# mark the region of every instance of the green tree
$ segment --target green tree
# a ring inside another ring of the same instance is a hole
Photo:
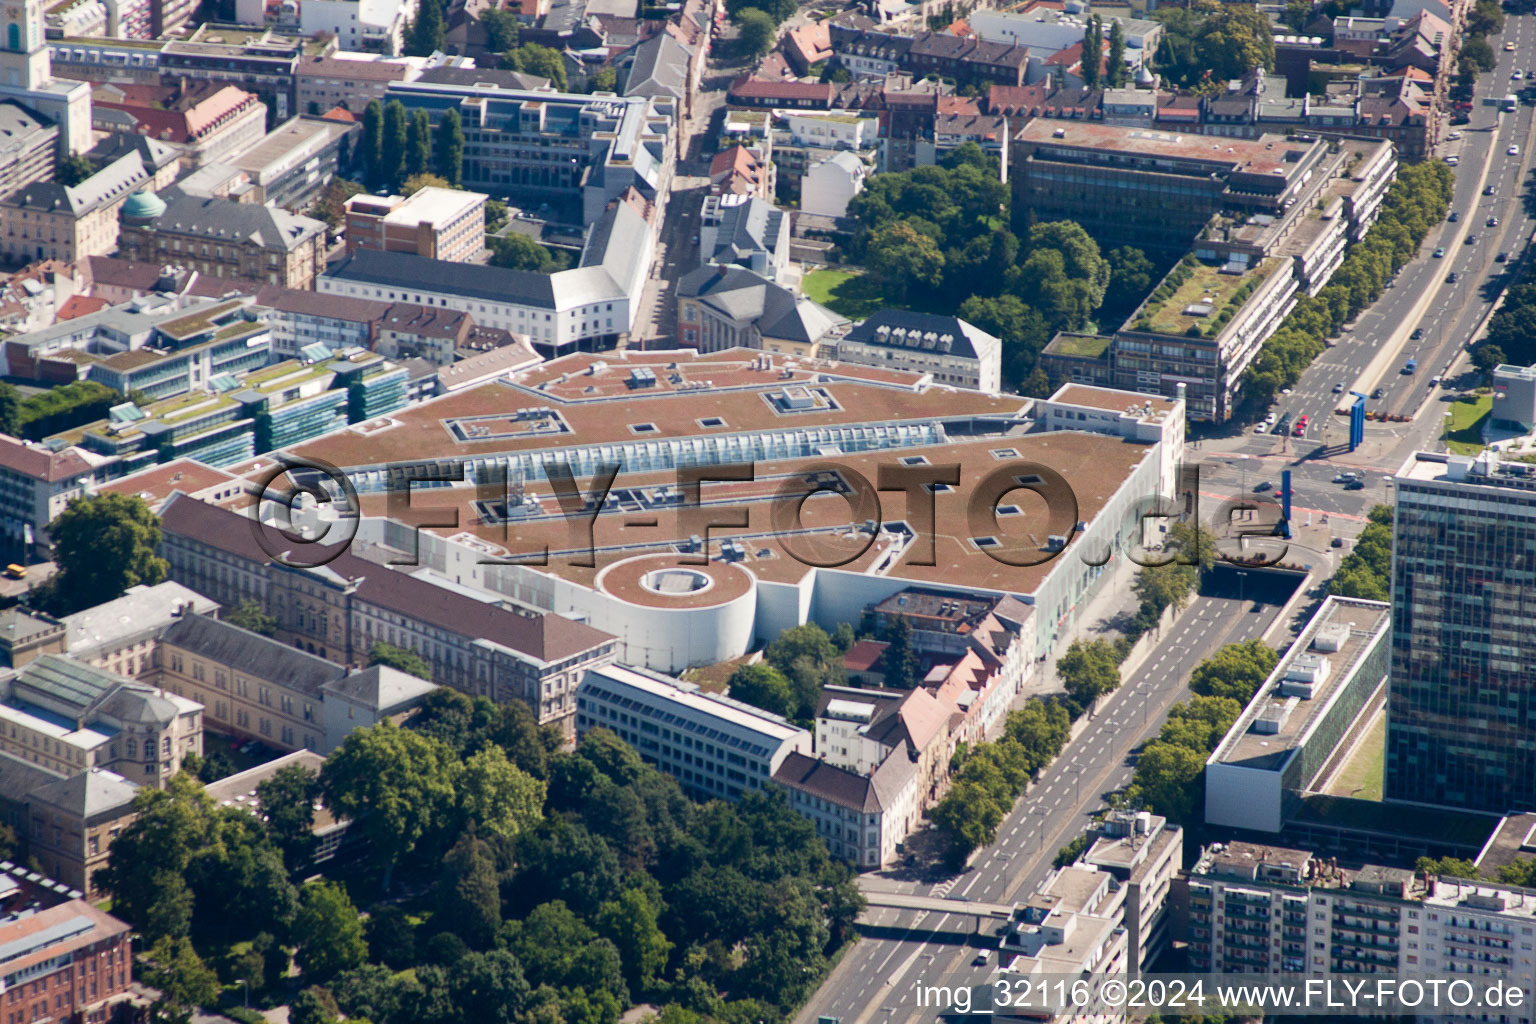
[[[1116,689],[1120,683],[1119,665],[1113,648],[1106,640],[1096,639],[1086,642],[1076,639],[1057,661],[1056,668],[1069,697],[1084,710],[1090,708],[1099,697]]]
[[[196,773],[197,780],[205,785],[235,774],[236,766],[226,751],[217,748],[204,756],[201,764]]]
[[[306,883],[301,891],[301,905],[293,926],[293,936],[297,946],[296,959],[308,977],[326,981],[339,972],[360,966],[367,958],[367,948],[360,916],[342,886],[330,881],[320,880]]]
[[[509,11],[494,7],[490,7],[480,12],[479,19],[486,36],[486,49],[492,53],[502,53],[516,46],[519,33],[519,28],[516,16]]]
[[[1204,804],[1197,797],[1203,790],[1202,782],[1205,761],[1208,754],[1177,744],[1154,741],[1147,744],[1138,755],[1129,798],[1134,805],[1143,805],[1174,822],[1193,822]]]
[[[1081,226],[1070,220],[1034,224],[1028,231],[1027,246],[1031,258],[1045,252],[1059,253],[1062,259],[1061,268],[1071,286],[1064,321],[1074,329],[1085,325],[1104,300],[1110,280],[1111,268],[1109,261],[1101,255],[1098,245]]]
[[[1107,257],[1110,267],[1110,278],[1103,305],[1122,314],[1129,314],[1150,292],[1154,283],[1155,266],[1141,249],[1129,246],[1122,246],[1110,251]]]
[[[1505,354],[1499,346],[1492,344],[1485,343],[1474,349],[1472,355],[1472,362],[1475,368],[1486,377],[1490,376],[1496,367],[1506,362]]]
[[[1098,15],[1089,18],[1084,30],[1082,41],[1081,76],[1087,89],[1097,89],[1100,85],[1103,56],[1103,46],[1102,25]]]
[[[1465,66],[1471,68],[1478,73],[1484,73],[1493,69],[1496,64],[1496,54],[1485,37],[1474,36],[1465,39],[1461,46],[1459,60]]]
[[[328,989],[318,986],[311,986],[299,992],[290,1003],[288,1017],[289,1024],[336,1024],[338,1011],[336,1001]]]
[[[385,665],[429,681],[432,677],[430,664],[413,650],[399,647],[382,641],[377,641],[369,648],[369,666]]]
[[[391,189],[397,188],[406,176],[408,141],[410,118],[400,100],[390,100],[384,107],[383,154],[383,163],[381,167],[381,177]],[[433,1],[424,0],[424,7]]]
[[[1500,866],[1498,870],[1498,880],[1504,883],[1529,888],[1536,888],[1536,859],[1530,858],[1517,858]]]
[[[1435,875],[1469,879],[1477,879],[1481,877],[1480,871],[1472,861],[1450,857],[1439,858],[1419,857],[1415,863],[1415,871],[1420,874]]]
[[[8,383],[0,381],[0,433],[13,437],[19,437],[21,429],[20,416],[20,396],[16,388]]]
[[[506,224],[508,218],[508,210],[505,202],[498,199],[488,199],[485,205],[485,229],[488,235],[498,231]]]
[[[384,159],[384,123],[383,106],[376,100],[368,102],[363,115],[363,136],[361,148],[365,180],[371,186],[378,186],[383,175]]]
[[[559,50],[538,44],[528,43],[506,51],[501,59],[504,68],[549,79],[556,90],[563,92],[567,90],[567,76],[564,58]]]
[[[586,89],[587,93],[610,92],[616,90],[616,71],[611,65],[605,65],[587,75]]]
[[[176,1021],[190,1021],[193,1011],[202,1006],[212,1005],[217,997],[219,985],[216,973],[204,964],[187,938],[162,936],[149,951],[148,958],[153,967],[148,979],[161,993],[158,1005],[167,1018]]]
[[[845,680],[842,659],[828,635],[813,622],[783,631],[765,650],[765,660],[787,678],[796,698],[792,718],[804,721],[812,717],[822,686],[842,684]]]
[[[397,905],[392,904],[373,908],[365,925],[365,933],[372,960],[385,964],[395,970],[405,970],[416,964],[416,930],[404,911]]]
[[[1066,867],[1075,863],[1088,847],[1089,835],[1085,832],[1076,837],[1066,845],[1058,849],[1057,853],[1053,861],[1053,866],[1057,868]]]
[[[421,57],[430,56],[433,52],[443,50],[445,41],[444,0],[421,0],[418,6],[416,21],[410,26],[407,47],[408,55]]]
[[[659,911],[655,900],[639,888],[628,888],[615,900],[600,906],[595,922],[596,932],[613,943],[619,952],[624,966],[625,980],[632,993],[639,994],[653,991],[662,979],[672,945],[659,926]]]
[[[222,617],[225,622],[267,637],[273,637],[277,630],[277,618],[266,613],[262,604],[254,599],[248,598],[243,600],[236,607],[225,612]]]
[[[1370,512],[1370,521],[1357,539],[1353,550],[1340,563],[1339,568],[1329,585],[1330,592],[1342,596],[1384,601],[1389,599],[1391,562],[1392,533],[1391,510],[1385,506],[1375,506]]]
[[[454,785],[457,796],[460,825],[472,824],[481,834],[503,841],[511,840],[541,821],[547,785],[541,780],[532,777],[510,761],[501,747],[491,744],[471,755],[464,761]]]
[[[545,273],[553,273],[564,268],[562,262],[555,259],[550,249],[540,244],[530,237],[517,231],[512,231],[503,236],[489,239],[489,246],[492,252],[490,263],[494,266]]]
[[[921,681],[918,677],[919,663],[913,646],[911,625],[905,616],[896,616],[887,631],[886,640],[888,645],[882,657],[886,686],[912,690]]]
[[[78,381],[73,383],[52,388],[24,399],[20,404],[19,421],[21,436],[29,440],[39,441],[53,434],[104,418],[111,407],[125,400],[119,392],[96,381]]]
[[[1126,81],[1125,40],[1123,26],[1119,17],[1114,17],[1110,26],[1106,84],[1110,88],[1122,88]]]
[[[112,599],[133,585],[156,585],[167,577],[168,563],[155,552],[161,537],[159,521],[141,497],[116,493],[107,493],[73,498],[51,525],[58,569],[55,595],[59,608],[68,613]]]
[[[283,852],[287,863],[295,868],[307,863],[313,848],[314,802],[319,792],[317,775],[303,765],[293,764],[284,767],[257,785],[257,797],[268,826]]]
[[[878,230],[870,239],[865,258],[865,266],[880,282],[886,298],[894,303],[905,305],[914,287],[939,285],[946,258],[932,238],[918,232],[908,222],[900,222]]]
[[[1052,333],[1040,311],[1026,304],[1016,295],[1005,294],[992,297],[973,295],[962,304],[957,313],[960,318],[999,338],[1003,347],[1003,368],[1006,381],[1016,386],[1024,381],[1036,368],[1039,354],[1050,340]]]
[[[1278,653],[1258,639],[1226,645],[1195,668],[1190,680],[1190,688],[1193,693],[1206,696],[1228,697],[1243,705],[1247,704],[1278,662]]]
[[[741,666],[734,670],[728,680],[728,693],[730,697],[785,717],[792,717],[797,708],[798,699],[787,677],[771,664],[761,663]]]
[[[759,59],[771,49],[776,38],[777,30],[774,20],[769,14],[755,7],[748,7],[739,11],[734,17],[737,29],[737,44],[741,55],[751,60]]]
[[[82,154],[72,154],[59,158],[56,166],[55,181],[66,186],[75,186],[89,178],[96,172],[96,167],[90,159]]]
[[[400,195],[408,197],[423,188],[431,187],[452,189],[456,187],[447,180],[434,173],[421,173],[407,178],[400,188]]]
[[[461,183],[464,147],[464,138],[461,118],[457,110],[450,108],[443,116],[437,131],[434,159],[436,173],[456,188]],[[432,0],[426,0],[429,6]]]
[[[416,109],[412,112],[407,126],[403,178],[409,178],[431,172],[431,156],[432,130],[428,113],[422,109]]]
[[[385,866],[385,885],[388,889],[394,865],[446,818],[454,801],[451,751],[439,741],[399,728],[387,719],[372,727],[354,730],[324,764],[320,782],[327,806],[335,813],[350,818],[370,841],[372,855]]]
[[[501,904],[494,856],[489,846],[477,837],[472,829],[463,834],[445,856],[438,884],[438,906],[441,920],[471,948],[485,949],[493,945],[501,922]]]
[[[948,838],[950,864],[957,866],[963,863],[970,853],[995,841],[997,829],[1006,813],[986,787],[974,781],[962,780],[955,782],[930,812],[930,818],[939,832]]]

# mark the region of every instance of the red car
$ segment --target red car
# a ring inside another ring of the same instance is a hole
[[[1300,437],[1304,435],[1309,422],[1309,418],[1305,414],[1297,419],[1293,431],[1293,436]]]

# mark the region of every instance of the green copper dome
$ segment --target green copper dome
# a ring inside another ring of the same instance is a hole
[[[133,193],[125,200],[121,210],[122,216],[132,218],[154,219],[164,213],[166,209],[166,203],[152,192],[146,191],[138,191]]]

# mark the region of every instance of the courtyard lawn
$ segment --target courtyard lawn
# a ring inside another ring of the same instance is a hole
[[[1484,447],[1482,440],[1482,430],[1484,421],[1490,412],[1492,401],[1491,395],[1462,396],[1449,405],[1450,416],[1445,439],[1450,452],[1469,456],[1478,454]]]
[[[1339,771],[1328,791],[1332,795],[1378,801],[1382,799],[1384,778],[1385,716],[1379,713],[1366,735],[1362,737],[1346,763]]]
[[[875,281],[863,273],[825,268],[805,274],[802,283],[804,294],[814,301],[852,320],[862,320],[883,308],[885,304]]]

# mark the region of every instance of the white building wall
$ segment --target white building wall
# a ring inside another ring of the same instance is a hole
[[[801,179],[801,209],[804,213],[834,217],[846,217],[848,202],[863,190],[865,174],[861,172],[850,172],[835,161],[829,159],[820,161],[808,169]]]
[[[1212,825],[1274,833],[1280,832],[1283,825],[1283,799],[1284,791],[1282,772],[1261,770],[1232,764],[1208,763],[1205,770],[1206,789],[1205,820]]]

